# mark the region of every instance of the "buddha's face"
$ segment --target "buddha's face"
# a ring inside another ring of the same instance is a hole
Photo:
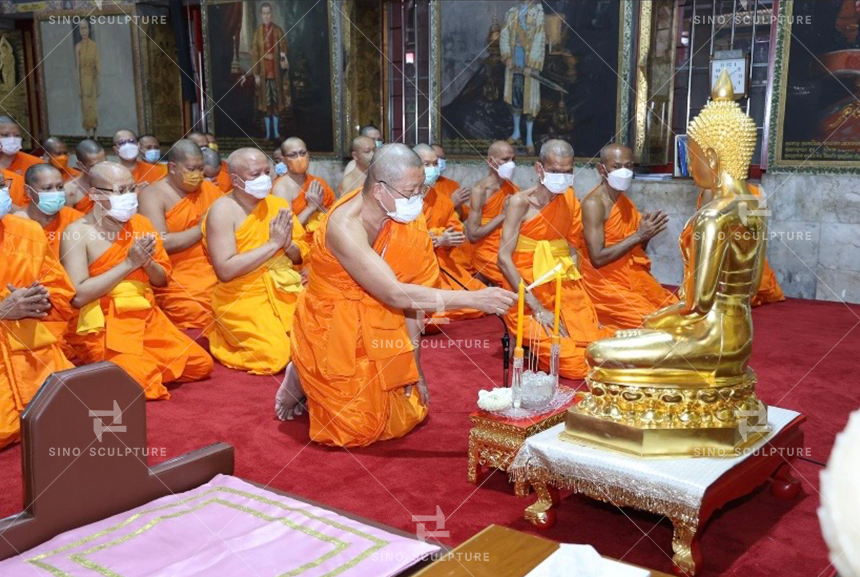
[[[695,139],[690,138],[688,141],[688,164],[692,176],[697,186],[706,189],[713,189],[717,188],[719,180],[718,174],[719,166],[719,161],[716,152],[709,147],[705,152]]]

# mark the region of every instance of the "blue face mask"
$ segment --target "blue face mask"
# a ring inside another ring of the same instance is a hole
[[[9,187],[5,186],[0,189],[0,218],[5,217],[11,211],[12,203],[8,188]]]
[[[425,185],[432,186],[436,182],[440,175],[440,170],[438,166],[424,166],[425,176]]]
[[[278,176],[281,176],[287,173],[288,168],[285,163],[281,162],[280,162],[275,165],[275,171]]]
[[[447,162],[445,158],[439,158],[438,161],[438,166],[440,174],[444,173],[447,167]]]
[[[144,156],[146,162],[153,164],[157,162],[161,158],[160,150],[156,149],[152,149],[145,151]]]
[[[65,193],[62,191],[46,191],[44,192],[38,192],[39,202],[38,200],[37,208],[46,215],[53,215],[59,212],[65,204]]]

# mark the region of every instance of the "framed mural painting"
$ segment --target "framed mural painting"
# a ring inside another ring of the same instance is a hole
[[[334,153],[340,112],[335,105],[334,74],[336,59],[332,42],[332,1],[298,0],[283,2],[220,0],[203,0],[202,6],[208,101],[207,111],[222,148],[230,150],[244,146],[256,146],[267,152],[287,136],[300,136],[313,153]]]
[[[23,36],[21,30],[1,30],[0,35],[0,113],[10,116],[16,120],[22,128],[23,149],[29,149],[36,145],[26,131],[32,130],[29,115],[28,100],[25,63],[25,50]]]
[[[95,137],[104,142],[109,141],[118,129],[131,129],[140,133],[145,131],[139,43],[139,24],[134,6],[125,8],[83,9],[37,15],[35,24],[37,68],[43,96],[39,103],[43,130],[48,134],[58,136],[72,145],[86,137]]]
[[[436,108],[435,135],[448,154],[483,157],[492,141],[506,139],[514,145],[518,156],[534,156],[545,141],[558,137],[571,143],[579,159],[593,159],[606,143],[627,140],[631,91],[629,83],[633,41],[631,31],[634,3],[627,0],[597,0],[589,3],[576,0],[511,0],[488,3],[480,0],[439,0],[434,7],[431,53],[436,63],[436,75],[431,92]]]
[[[844,0],[784,0],[779,4],[778,26],[768,139],[768,168],[789,167],[796,171],[860,172],[860,11],[856,2]]]

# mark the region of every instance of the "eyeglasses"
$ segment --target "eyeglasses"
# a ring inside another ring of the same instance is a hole
[[[136,139],[131,138],[129,139],[121,140],[114,143],[115,146],[119,147],[125,144],[135,144],[137,143]]]
[[[409,195],[393,187],[384,181],[379,180],[379,182],[397,193],[402,198],[409,199],[416,194]],[[423,195],[427,193],[430,187],[424,184],[422,184],[417,190],[419,195]]]
[[[93,186],[95,189],[110,193],[117,193],[122,194],[133,193],[137,193],[138,189],[138,184],[134,184],[123,190],[117,189],[111,189]]]
[[[286,154],[285,157],[290,159],[294,159],[302,157],[302,158],[308,156],[308,152],[307,150],[303,150],[301,151],[297,151]]]

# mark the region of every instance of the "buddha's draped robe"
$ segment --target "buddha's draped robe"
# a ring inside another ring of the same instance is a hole
[[[486,236],[472,244],[473,272],[481,274],[494,283],[499,285],[503,283],[503,276],[497,265],[498,255],[500,245],[502,226],[500,225]],[[503,212],[507,197],[517,192],[518,188],[512,183],[508,181],[504,181],[500,189],[488,197],[483,205],[481,222],[483,226]]]
[[[455,250],[460,247],[439,247],[434,249],[437,261],[441,270],[439,288],[454,290],[480,290],[486,287],[483,283],[473,277],[466,266],[455,257]],[[440,236],[449,228],[462,232],[463,225],[449,197],[439,193],[434,186],[430,189],[425,197],[423,213],[427,228],[433,234]],[[453,309],[449,311],[439,311],[434,317],[437,324],[445,324],[444,318],[449,321],[481,317],[485,314],[477,309]]]
[[[613,331],[600,327],[597,314],[571,255],[570,247],[581,227],[581,207],[571,187],[565,193],[555,196],[539,213],[522,223],[513,256],[513,263],[527,286],[560,263],[564,266],[562,281],[560,318],[570,336],[560,339],[560,363],[559,372],[562,377],[577,379],[584,378],[588,369],[584,356],[587,345],[597,339],[611,336]],[[551,337],[533,318],[527,304],[525,312],[523,344],[530,347],[533,355],[537,355],[541,369],[549,373]],[[556,284],[554,277],[531,291],[547,311],[554,312]],[[517,311],[514,306],[504,317],[511,334],[516,337]],[[512,288],[505,280],[504,287],[515,292],[517,288]]]
[[[467,239],[464,243],[454,248],[451,252],[451,257],[463,267],[471,274],[475,273],[473,262],[472,246]],[[440,194],[446,196],[451,199],[455,191],[460,188],[459,182],[440,175],[433,187]],[[470,208],[468,199],[461,206],[462,216],[461,221],[465,224],[465,220],[468,216]]]
[[[180,329],[205,329],[215,322],[211,302],[213,289],[218,282],[201,240],[186,249],[169,255],[173,270],[167,286],[154,288],[157,303],[171,321]],[[186,196],[165,213],[165,217],[168,233],[181,232],[199,224],[211,205],[223,194],[218,187],[208,181],[203,181],[197,191]]]
[[[39,319],[0,320],[0,449],[19,439],[19,415],[50,373],[73,368],[62,352],[60,344],[65,324],[72,314],[70,302],[75,292],[73,286],[48,243],[44,232],[37,222],[15,216],[8,215],[0,220],[0,258],[4,264],[0,268],[0,300],[11,294],[6,285],[11,284],[17,288],[29,287],[33,282],[39,282],[48,290],[52,306],[47,317]]]
[[[215,178],[214,182],[222,192],[227,193],[232,190],[232,185],[230,180],[230,176],[228,170],[227,162],[222,160],[221,165],[221,170]]]
[[[59,258],[60,245],[65,228],[71,223],[84,216],[84,213],[72,208],[66,207],[62,207],[53,220],[44,227],[47,240],[56,258]]]
[[[616,329],[641,327],[644,317],[659,309],[678,302],[677,296],[665,288],[651,275],[651,261],[640,244],[636,246],[620,259],[596,269],[590,261],[585,241],[581,238],[577,243],[581,248],[581,269],[587,291],[591,298],[601,323]],[[636,232],[642,216],[625,194],[620,194],[604,224],[605,246],[615,245]]]
[[[292,210],[295,215],[299,215],[308,205],[305,195],[310,185],[314,180],[320,183],[323,193],[322,205],[327,209],[331,208],[336,199],[336,195],[326,182],[326,181],[307,172],[307,178],[300,192],[292,202]],[[304,240],[310,244],[312,242],[315,231],[319,228],[320,222],[324,214],[317,212],[303,225],[306,233]],[[280,178],[290,178],[288,174]]]
[[[326,230],[331,218],[326,217],[314,239],[314,246],[311,252],[311,270],[307,289],[299,298],[292,338],[295,364],[303,390],[308,400],[311,439],[322,444],[351,447],[365,445],[406,435],[425,418],[428,409],[420,403],[417,386],[407,398],[403,387],[416,383],[419,375],[403,312],[386,306],[358,285],[326,246]],[[387,221],[373,243],[373,250],[383,257],[401,282],[434,286],[438,274],[432,246],[422,218],[408,225]],[[332,215],[340,206],[362,192],[356,190],[343,196],[327,214]]]
[[[209,334],[210,350],[217,360],[228,367],[256,374],[273,374],[282,371],[291,358],[290,335],[296,303],[302,290],[300,274],[282,248],[271,258],[256,269],[227,282],[217,282],[212,293],[212,308],[217,321]],[[253,210],[235,231],[237,253],[245,253],[268,242],[270,221],[283,209],[289,209],[289,201],[268,194]],[[293,214],[292,240],[298,246],[303,259],[307,257],[308,247],[304,240],[304,229]],[[204,247],[206,242],[206,232],[204,223]]]
[[[764,304],[784,301],[785,297],[774,272],[765,259],[761,283],[756,294],[752,296],[751,306],[755,307]],[[692,237],[693,231],[692,222],[688,222],[678,239],[685,265],[685,280],[691,274],[689,258],[689,252],[692,245]],[[748,184],[748,188],[754,196],[760,197],[760,190],[756,185]],[[704,190],[699,193],[697,201],[697,209],[701,209]],[[685,281],[682,287],[687,285]]]
[[[30,166],[36,164],[45,163],[44,159],[29,154],[22,151],[18,151],[10,164],[5,170],[15,173],[23,177]]]
[[[138,161],[133,170],[131,170],[133,178],[137,184],[145,183],[150,184],[154,183],[167,175],[167,169],[166,165],[157,163],[153,164],[141,161]]]
[[[169,394],[164,383],[196,381],[207,377],[213,369],[213,361],[207,352],[177,328],[157,305],[149,278],[141,266],[134,270],[106,295],[80,309],[76,327],[73,347],[79,358],[86,363],[110,361],[124,369],[143,389],[147,399],[169,399]],[[157,239],[154,259],[170,277],[171,263],[160,238],[149,220],[140,215],[135,215],[126,224],[116,240],[105,252],[89,264],[89,276],[94,277],[108,271],[126,258],[135,238],[145,235],[155,235]]]

